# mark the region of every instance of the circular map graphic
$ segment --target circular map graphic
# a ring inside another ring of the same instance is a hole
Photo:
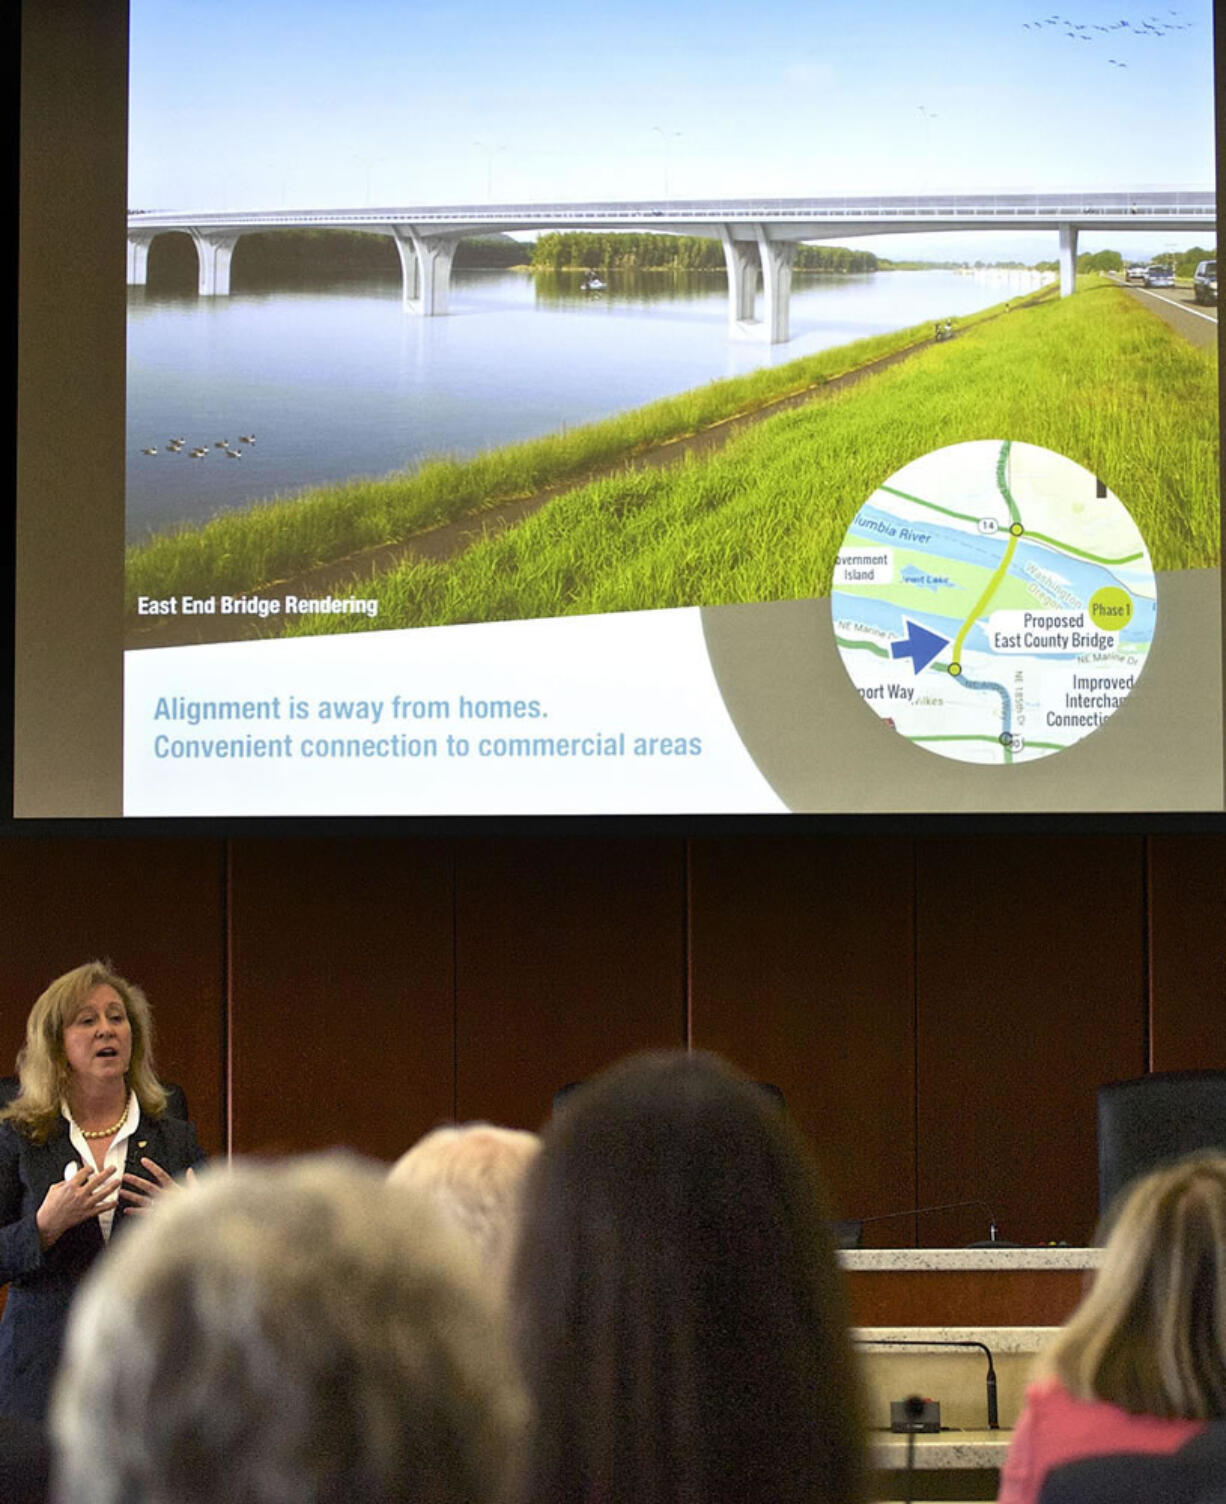
[[[858,509],[835,560],[832,596],[832,621],[843,664],[864,702],[898,733],[931,752],[970,763],[1015,764],[1063,750],[1102,725],[1126,698],[1145,665],[1156,623],[1156,586],[1151,560],[1138,529],[1123,505],[1089,472],[1062,455],[1028,444],[990,440],[956,445],[929,453],[898,471]]]

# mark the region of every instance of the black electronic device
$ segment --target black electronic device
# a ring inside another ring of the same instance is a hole
[[[913,1396],[903,1400],[890,1402],[890,1430],[894,1433],[935,1434],[941,1431],[940,1404],[937,1400]]]
[[[997,1379],[992,1352],[986,1344],[977,1340],[964,1339],[908,1338],[893,1337],[889,1338],[857,1338],[858,1345],[866,1347],[978,1348],[987,1357],[986,1392],[987,1429],[999,1430]]]

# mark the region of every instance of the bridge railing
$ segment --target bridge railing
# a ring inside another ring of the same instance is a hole
[[[1073,194],[916,195],[868,197],[710,199],[630,202],[394,206],[325,210],[269,211],[134,211],[128,216],[129,229],[196,226],[391,225],[397,223],[532,223],[641,221],[651,218],[721,222],[746,220],[847,221],[1028,219],[1070,217],[1174,217],[1210,221],[1216,217],[1215,193],[1201,190],[1145,190],[1134,192],[1100,192]]]

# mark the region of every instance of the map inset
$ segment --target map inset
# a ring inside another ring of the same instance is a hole
[[[1145,666],[1156,623],[1156,585],[1149,553],[1127,509],[1090,473],[1062,455],[1028,444],[988,440],[949,446],[909,463],[871,496],[854,517],[836,560],[832,596],[833,625],[844,666],[864,701],[901,735],[931,751],[963,761],[996,765],[1037,759],[1069,747],[1103,724],[1125,699]]]

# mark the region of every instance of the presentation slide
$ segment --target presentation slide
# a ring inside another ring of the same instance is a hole
[[[698,814],[1222,811],[1223,733],[1213,8],[1204,0],[1150,10],[1086,0],[1067,17],[1019,4],[639,4],[602,8],[257,0],[214,8],[206,38],[194,0],[130,0],[128,32],[124,441],[121,808],[123,816]],[[170,43],[196,34],[189,66]]]

